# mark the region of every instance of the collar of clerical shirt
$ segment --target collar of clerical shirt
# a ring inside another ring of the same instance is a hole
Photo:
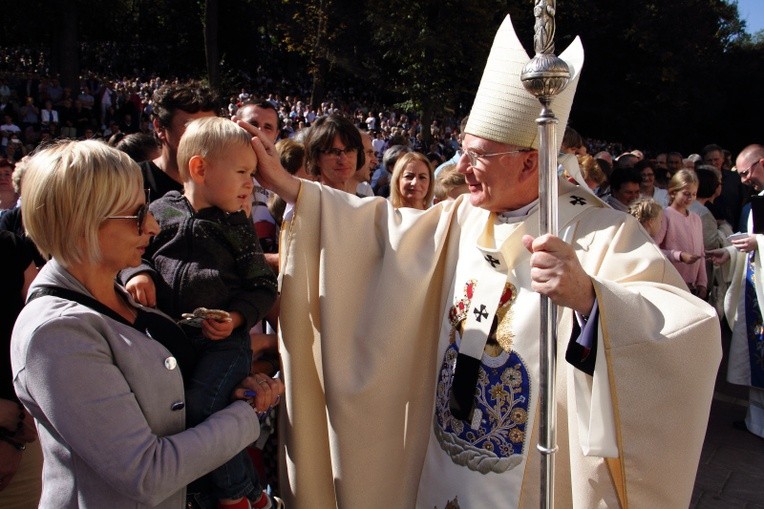
[[[528,214],[539,204],[539,200],[537,199],[525,206],[515,210],[501,212],[496,214],[496,220],[500,223],[507,224],[511,224],[519,222],[525,219]]]

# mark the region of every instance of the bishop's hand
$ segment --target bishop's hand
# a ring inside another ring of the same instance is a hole
[[[531,270],[532,289],[537,292],[548,297],[557,305],[567,307],[587,316],[591,313],[595,300],[594,286],[590,277],[584,270],[579,261],[572,246],[557,237],[548,234],[535,238],[529,235],[523,236],[522,241],[527,250],[532,253],[530,262]]]
[[[300,180],[287,172],[281,164],[279,155],[273,143],[257,128],[248,123],[234,118],[237,124],[249,133],[252,137],[251,143],[258,160],[256,178],[259,184],[277,194],[288,203],[295,203],[299,194]]]

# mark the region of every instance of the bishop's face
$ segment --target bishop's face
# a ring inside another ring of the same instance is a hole
[[[496,212],[500,212],[519,209],[535,200],[538,196],[538,155],[536,151],[483,139],[466,133],[462,146],[463,152],[457,166],[459,172],[464,174],[468,188],[472,205]]]

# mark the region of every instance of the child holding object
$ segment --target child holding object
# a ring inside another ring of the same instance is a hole
[[[185,329],[197,359],[195,367],[184,375],[187,380],[187,416],[190,426],[203,421],[209,414],[226,405],[232,388],[236,382],[249,373],[252,357],[249,329],[266,315],[277,297],[276,278],[265,262],[254,228],[245,211],[250,202],[257,160],[246,132],[231,121],[223,118],[210,117],[193,121],[188,126],[178,146],[178,166],[184,185],[184,194],[173,191],[151,204],[150,209],[162,229],[147,248],[142,266],[121,276],[128,290],[137,300],[151,304],[154,299],[157,307],[177,320],[186,318]],[[272,508],[272,502],[262,489],[245,452],[240,452],[227,463],[210,473],[211,492],[222,508]]]

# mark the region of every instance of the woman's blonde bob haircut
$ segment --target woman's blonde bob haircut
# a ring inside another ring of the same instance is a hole
[[[135,196],[143,189],[143,179],[139,166],[124,153],[111,147],[100,141],[88,140],[59,142],[44,149],[29,158],[24,176],[23,187],[22,214],[25,230],[45,258],[54,258],[65,267],[75,263],[98,262],[102,259],[99,244],[99,227],[108,216],[124,214],[127,208],[135,203]]]
[[[401,155],[396,162],[392,172],[390,188],[390,199],[394,207],[398,208],[406,206],[401,195],[399,185],[400,179],[403,172],[408,165],[415,162],[422,162],[428,169],[430,180],[429,187],[423,201],[423,208],[427,209],[431,204],[434,192],[434,170],[432,164],[426,156],[418,152],[411,151]]]
[[[246,147],[255,152],[250,143],[252,138],[245,130],[229,119],[218,117],[204,117],[193,121],[188,124],[179,144],[177,154],[178,167],[181,180],[185,182],[190,179],[189,168],[189,162],[192,157],[199,156],[205,159],[215,159],[220,157],[232,146]]]

